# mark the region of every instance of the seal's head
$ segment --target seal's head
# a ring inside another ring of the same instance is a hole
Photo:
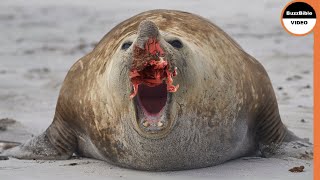
[[[135,43],[133,49],[133,59],[130,72],[130,79],[133,85],[133,93],[129,96],[132,98],[137,95],[138,91],[139,85],[143,84],[149,87],[154,87],[153,90],[160,89],[164,89],[160,87],[166,86],[167,92],[176,92],[179,86],[172,85],[173,80],[172,77],[177,75],[176,66],[173,71],[174,72],[170,72],[170,67],[172,64],[167,62],[169,61],[166,58],[165,53],[160,44],[160,35],[157,26],[153,22],[149,21],[142,21],[139,26],[137,41]],[[155,90],[152,94],[158,96],[156,92]],[[156,99],[161,104],[160,99]],[[158,109],[155,107],[151,109]],[[164,79],[166,82],[164,83]]]
[[[139,25],[136,38],[134,42],[127,42],[122,45],[122,49],[127,49],[130,53],[129,58],[131,62],[129,76],[132,88],[132,91],[129,98],[131,99],[134,104],[138,128],[141,134],[147,135],[150,137],[158,137],[166,132],[168,132],[173,123],[172,112],[172,93],[174,93],[178,90],[179,85],[173,85],[173,80],[177,74],[176,59],[180,59],[180,55],[177,49],[181,48],[182,44],[180,40],[170,41],[168,42],[162,37],[156,24],[148,20],[144,20]]]

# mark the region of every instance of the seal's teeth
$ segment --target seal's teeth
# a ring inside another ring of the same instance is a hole
[[[160,120],[157,124],[158,127],[162,127],[163,125],[163,124]]]
[[[172,76],[177,76],[178,75],[177,68],[176,66],[174,69],[174,73],[173,71]]]
[[[133,91],[130,95],[129,98],[132,99],[135,97],[138,92],[138,88],[139,84],[135,83],[133,85]]]
[[[148,121],[144,121],[146,122],[143,122],[143,126],[145,127],[149,127],[150,125]]]

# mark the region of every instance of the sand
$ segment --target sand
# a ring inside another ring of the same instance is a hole
[[[0,118],[9,118],[19,121],[15,125],[11,126],[5,131],[0,131],[0,140],[5,140],[22,142],[42,132],[48,127],[52,120],[60,87],[68,70],[75,61],[90,51],[99,40],[115,25],[137,13],[151,9],[176,9],[193,12],[209,19],[223,29],[233,38],[250,54],[259,60],[265,67],[272,81],[277,97],[282,118],[287,127],[300,137],[309,138],[313,143],[313,34],[302,37],[295,37],[286,33],[280,22],[280,13],[287,1],[272,0],[264,1],[245,0],[239,1],[234,0],[216,1],[205,0],[193,1],[180,0],[173,2],[169,0],[156,1],[144,0],[136,1],[102,0],[88,1],[82,0],[76,1],[32,0],[26,1],[20,0],[1,0],[0,11]],[[193,179],[198,177],[216,179],[313,179],[313,161],[301,158],[287,157],[278,158],[242,158],[209,168],[174,172],[145,172],[125,169],[113,166],[107,163],[91,159],[74,159],[62,161],[35,161],[19,160],[12,158],[0,161],[0,179],[104,179],[125,178],[136,179],[141,177],[145,178],[160,179],[166,178],[173,179],[189,178]],[[301,165],[305,166],[304,172],[298,173],[288,172],[290,168]]]

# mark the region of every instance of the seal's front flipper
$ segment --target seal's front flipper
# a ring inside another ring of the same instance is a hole
[[[54,159],[66,159],[70,158],[75,151],[76,145],[76,137],[74,134],[72,129],[67,128],[66,124],[59,121],[55,120],[45,132],[21,145],[4,151],[1,155],[4,156],[14,157],[20,159],[43,159],[47,160]]]
[[[259,140],[259,149],[262,156],[264,157],[285,158],[290,157],[302,159],[313,159],[313,146],[308,139],[304,139],[297,137],[294,133],[289,130],[285,126],[282,122],[279,113],[278,106],[269,102],[266,107],[261,113],[258,119],[259,120],[257,133]],[[274,103],[277,101],[272,101]]]
[[[14,142],[4,141],[0,141],[0,160],[8,160],[8,157],[6,156],[1,156],[1,152],[3,152],[5,150],[15,147],[20,145],[21,143]]]
[[[276,99],[273,91],[270,87],[269,93],[265,92],[265,94],[269,94],[268,99],[264,104],[257,117],[256,131],[259,144],[259,148],[260,152],[263,157],[294,157],[298,158],[301,157],[310,158],[312,155],[312,145],[307,139],[303,139],[298,137],[292,132],[282,123]]]
[[[21,145],[7,150],[2,153],[1,155],[13,157],[20,159],[53,159],[61,155],[56,151],[54,147],[50,142],[48,138],[46,133],[44,133],[32,139]]]
[[[289,142],[296,141],[300,141],[307,144],[312,145],[312,142],[311,144],[309,138],[301,138],[297,136],[291,131],[287,129],[287,132],[285,137],[284,138],[283,142]]]
[[[289,142],[284,142],[278,145],[276,149],[273,150],[275,151],[264,151],[263,154],[265,157],[280,158],[286,158],[290,157],[299,159],[308,160],[312,160],[313,158],[313,146],[310,142],[298,141],[291,141]]]
[[[15,147],[21,145],[21,143],[8,141],[1,141],[0,139],[0,153],[4,151],[5,150]]]

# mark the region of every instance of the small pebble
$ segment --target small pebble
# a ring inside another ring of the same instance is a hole
[[[6,156],[0,156],[0,160],[7,160],[10,159]]]
[[[291,172],[295,173],[299,172],[303,172],[304,168],[304,166],[300,166],[298,167],[294,167],[288,170]]]
[[[73,166],[78,165],[78,163],[71,163],[68,165]]]
[[[304,88],[309,89],[312,87],[310,85],[306,85],[305,87],[304,85]]]

